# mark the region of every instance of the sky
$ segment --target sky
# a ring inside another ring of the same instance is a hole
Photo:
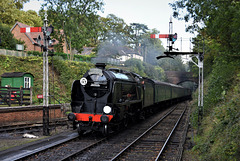
[[[103,7],[104,9],[104,13],[100,12],[99,11],[99,15],[105,17],[109,14],[113,14],[122,19],[128,24],[133,23],[139,23],[147,25],[149,29],[157,29],[162,34],[169,34],[169,22],[172,15],[173,11],[168,4],[174,2],[174,0],[103,0],[105,4]],[[178,40],[175,42],[174,47],[179,49],[179,51],[184,51],[189,52],[192,47],[190,42],[190,38],[194,37],[194,35],[189,33],[185,32],[186,25],[187,25],[184,21],[180,21],[172,17],[173,27],[173,33],[178,33]],[[38,12],[41,6],[42,0],[38,1],[39,0],[32,0],[24,5],[24,10],[34,10]],[[165,48],[166,48],[167,44],[167,39],[161,39]]]

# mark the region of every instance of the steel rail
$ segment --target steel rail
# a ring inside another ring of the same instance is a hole
[[[48,149],[53,148],[60,145],[75,139],[79,137],[80,136],[76,133],[72,133],[68,138],[62,139],[49,144],[45,146],[34,149],[35,150],[30,150],[26,151],[26,150],[21,153],[20,153],[9,158],[5,159],[6,161],[19,160],[24,160],[29,157],[39,153],[47,150]]]
[[[183,147],[186,139],[189,126],[188,127],[189,124],[190,112],[191,114],[190,109],[191,108],[188,109],[187,120],[185,124],[184,132],[182,136],[181,142],[178,152],[179,150],[179,155],[177,159],[177,161],[181,161],[182,160],[183,152],[184,148]]]
[[[0,133],[6,133],[14,131],[29,130],[42,128],[43,126],[43,124],[41,123],[26,123],[28,124],[24,124],[14,125],[4,126],[0,127]],[[59,123],[52,122],[50,122],[50,126],[52,127],[57,126],[59,126],[59,124],[60,123],[61,127],[63,124],[66,125],[68,124],[63,122],[65,122],[68,120],[60,120],[56,122],[59,122]]]
[[[186,108],[186,106],[184,110],[185,111],[183,111],[178,119],[178,120],[172,130],[168,136],[168,137],[165,142],[158,155],[156,159],[154,160],[157,161],[163,152],[165,148],[173,133],[178,125],[180,121],[183,116],[184,112],[185,114]]]
[[[156,126],[164,119],[170,114],[177,108],[177,106],[171,110],[167,113],[153,125],[149,128],[137,138],[127,146],[121,151],[110,160],[112,161],[117,160],[122,154],[134,144],[141,138],[154,128]]]
[[[87,150],[94,147],[99,144],[102,143],[102,142],[107,140],[107,137],[104,138],[99,140],[94,143],[91,144],[84,148],[77,151],[73,153],[68,155],[68,156],[65,157],[58,161],[66,161],[73,160],[73,158]]]

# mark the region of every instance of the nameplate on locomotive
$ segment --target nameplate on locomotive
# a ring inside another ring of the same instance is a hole
[[[97,68],[94,68],[90,69],[88,73],[89,75],[93,75],[93,74],[102,76],[103,74],[102,70]]]

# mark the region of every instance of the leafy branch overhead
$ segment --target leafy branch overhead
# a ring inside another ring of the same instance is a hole
[[[12,27],[17,21],[27,24],[31,26],[42,26],[42,21],[41,19],[36,12],[32,10],[26,11],[20,10],[23,8],[23,4],[29,1],[30,0],[1,0],[0,3],[0,18],[1,16],[0,23],[2,23],[7,25],[10,27]]]
[[[100,0],[57,0],[59,1],[51,0],[45,0],[45,3],[42,8],[40,12],[41,16],[44,16],[44,7],[46,7],[49,21],[56,29],[64,31],[64,40],[67,42],[70,53],[71,61],[73,57],[72,49],[75,49],[80,52],[83,46],[91,43],[93,37],[97,38],[97,30],[99,25],[97,11],[101,10],[104,3]]]
[[[218,43],[221,44],[220,48],[224,51],[235,52],[239,52],[240,48],[239,41],[240,31],[239,33],[240,23],[240,4],[239,0],[213,0],[209,1],[189,0],[178,0],[171,4],[172,9],[174,10],[173,14],[175,18],[181,19],[186,21],[186,22],[190,21],[193,23],[185,30],[192,31],[196,31],[200,32],[200,34],[206,38],[210,38],[214,40]]]

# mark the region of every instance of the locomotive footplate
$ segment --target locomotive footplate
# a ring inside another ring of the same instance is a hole
[[[106,125],[108,124],[104,124],[96,122],[79,122],[77,126],[78,128],[78,130],[85,131],[91,130],[94,131],[102,131],[104,129],[105,125]]]

